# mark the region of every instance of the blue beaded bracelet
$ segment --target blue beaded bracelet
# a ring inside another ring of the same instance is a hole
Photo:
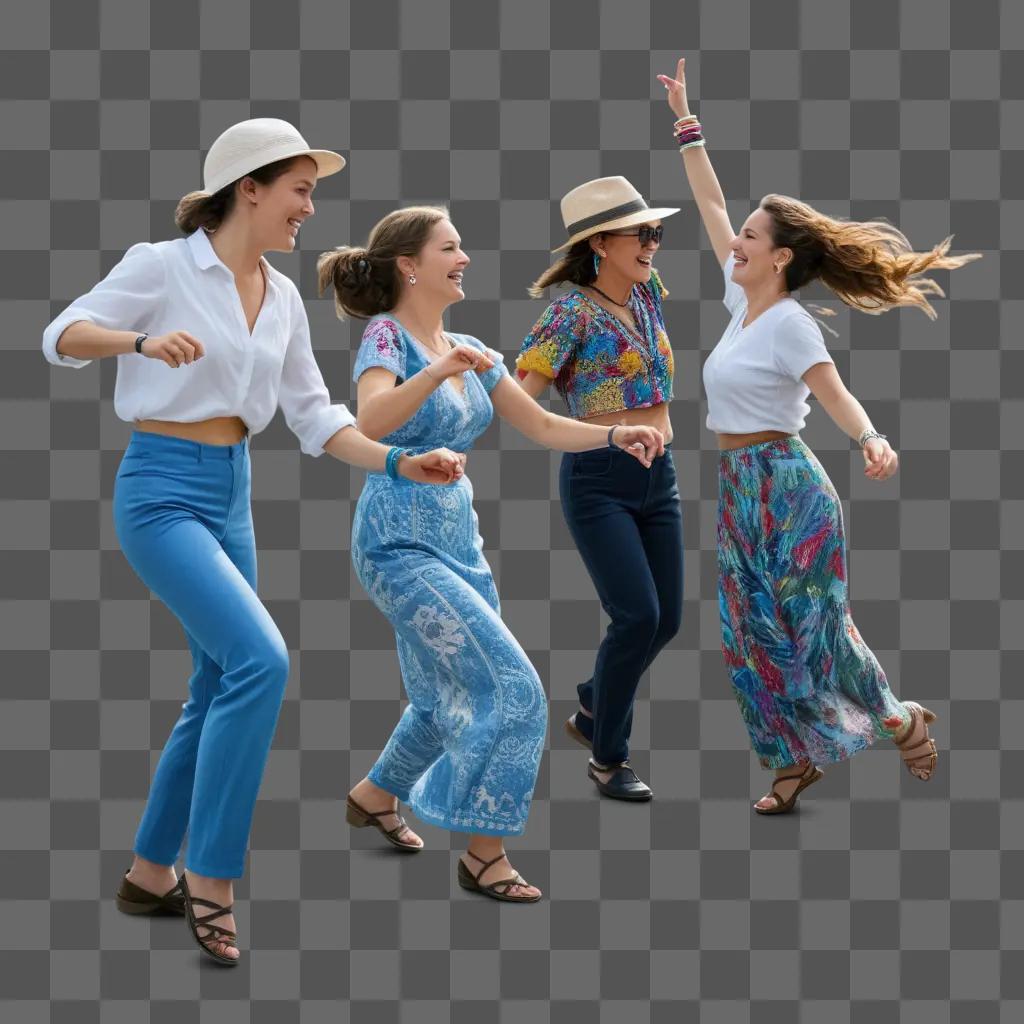
[[[395,446],[389,449],[386,457],[385,468],[386,475],[393,480],[397,480],[399,476],[397,469],[399,459],[407,453],[407,449]]]

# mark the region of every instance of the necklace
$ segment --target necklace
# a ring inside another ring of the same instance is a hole
[[[633,289],[631,288],[627,296],[626,302],[620,302],[612,298],[594,284],[592,283],[588,286],[594,291],[611,303],[621,308],[628,309],[630,300],[633,296]]]

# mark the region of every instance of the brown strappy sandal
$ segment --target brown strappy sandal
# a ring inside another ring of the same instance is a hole
[[[397,848],[409,852],[419,852],[424,847],[408,842],[404,842],[399,838],[403,833],[411,831],[404,819],[398,812],[398,808],[377,812],[370,812],[361,807],[350,795],[346,802],[346,821],[352,826],[358,828],[372,826],[378,829],[387,841]],[[395,816],[399,823],[394,829],[386,830],[379,819],[387,816]]]
[[[209,943],[223,943],[237,948],[237,933],[211,922],[219,917],[232,913],[232,905],[223,907],[211,901],[192,896],[183,875],[178,881],[184,897],[187,920],[191,931],[202,951],[222,966],[236,966],[241,958],[232,958],[212,948]],[[195,905],[210,908],[213,912],[196,918]],[[198,928],[205,928],[206,934],[200,936]]]
[[[937,762],[937,751],[934,740],[929,736],[928,725],[934,722],[937,716],[931,711],[912,701],[907,701],[902,704],[910,711],[911,717],[910,726],[902,740],[894,741],[908,769],[913,776],[923,781],[930,779]],[[917,732],[919,722],[923,731],[923,735]],[[915,740],[915,733],[919,734]]]
[[[457,877],[459,885],[466,890],[478,893],[500,901],[519,903],[531,903],[539,901],[542,894],[532,895],[509,895],[508,890],[515,885],[525,886],[529,885],[517,871],[511,878],[501,879],[483,886],[478,880],[489,867],[506,857],[505,852],[487,862],[467,849],[467,853],[483,867],[474,875],[461,858],[459,859]]]
[[[825,774],[809,761],[806,767],[796,774],[789,774],[775,777],[769,795],[776,801],[772,806],[764,808],[758,807],[755,803],[754,810],[758,813],[764,815],[771,815],[791,812],[795,807],[797,798],[804,789],[823,778]],[[800,779],[799,783],[789,797],[784,801],[776,791],[776,787],[781,781]]]
[[[128,872],[126,871],[115,898],[117,909],[124,913],[132,915],[182,915],[186,913],[184,898],[181,892],[181,879],[162,896],[155,894],[136,885],[127,878]]]

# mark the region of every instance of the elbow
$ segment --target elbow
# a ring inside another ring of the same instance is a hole
[[[365,411],[357,412],[355,426],[359,433],[370,440],[377,441],[387,432],[379,422],[378,418]]]

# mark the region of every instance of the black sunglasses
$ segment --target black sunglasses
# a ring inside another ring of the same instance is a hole
[[[637,231],[616,230],[605,232],[607,234],[628,237],[638,237],[639,241],[641,245],[646,245],[652,243],[661,244],[664,229],[662,224],[655,227],[647,225],[641,225]]]

